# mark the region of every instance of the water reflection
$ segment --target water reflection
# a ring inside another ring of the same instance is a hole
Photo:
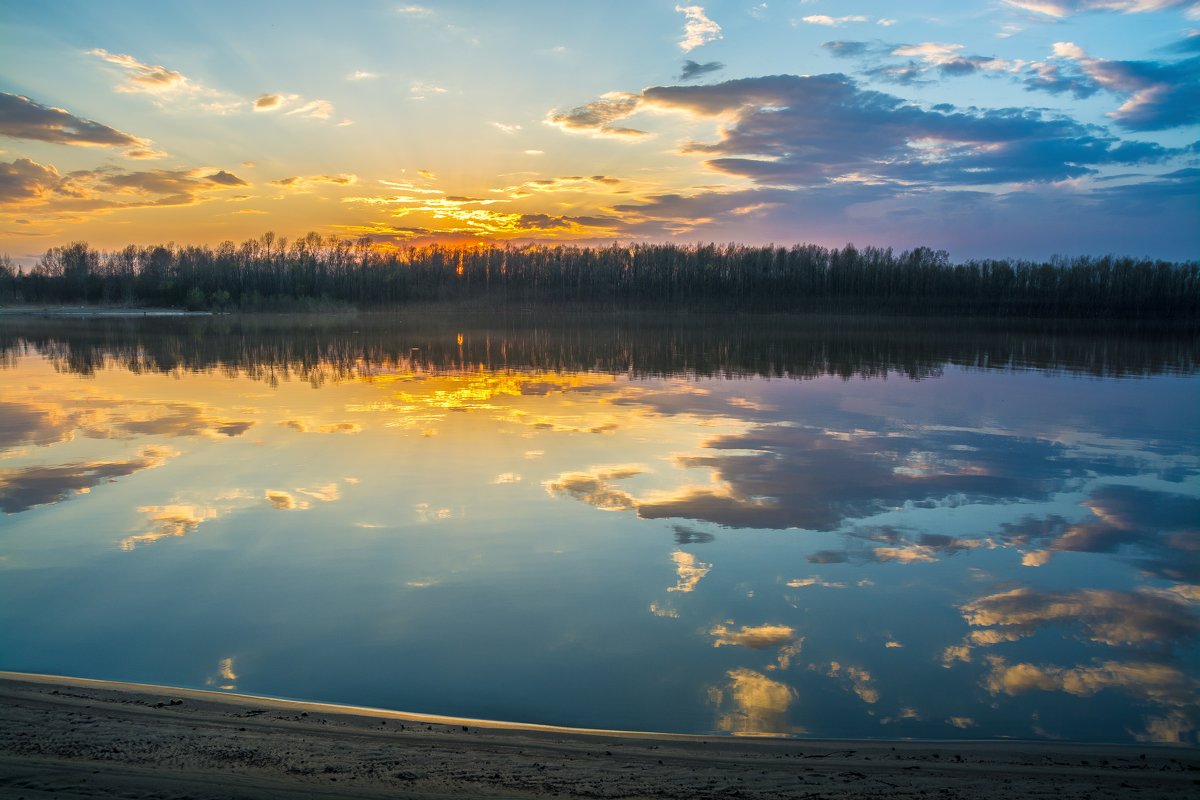
[[[275,382],[297,377],[314,384],[401,367],[420,372],[480,369],[493,372],[511,369],[556,372],[596,371],[640,376],[881,377],[894,372],[913,378],[936,377],[948,366],[988,369],[1041,369],[1109,377],[1124,377],[1195,371],[1200,361],[1200,344],[1191,330],[1129,329],[1030,320],[1007,324],[984,320],[890,320],[863,318],[686,316],[509,314],[471,315],[405,313],[351,316],[212,318],[193,320],[149,319],[68,320],[27,318],[0,320],[0,369],[31,348],[51,360],[59,370],[90,376],[113,360],[133,373],[224,370]]]
[[[0,418],[0,667],[162,682],[451,714],[599,727],[832,736],[1039,737],[1196,741],[1200,624],[1200,420],[1195,337],[882,325],[614,320],[598,325],[371,317],[340,320],[41,323],[19,334],[0,323],[4,383]]]
[[[133,457],[121,460],[100,460],[51,465],[38,465],[12,469],[0,468],[0,509],[9,514],[24,512],[37,506],[61,502],[73,494],[87,494],[94,487],[143,470],[160,467],[170,458],[179,455],[179,451],[160,446],[147,446],[139,449]]]
[[[1119,553],[1147,572],[1167,579],[1183,581],[1200,581],[1200,541],[1197,537],[1197,522],[1200,518],[1200,498],[1170,492],[1154,491],[1134,486],[1117,484],[1098,487],[1082,505],[1091,512],[1083,520],[1071,521],[1061,516],[1030,517],[1003,527],[1002,534],[1012,544],[1028,548],[1022,559],[1026,566],[1041,566],[1049,563],[1054,554],[1062,552]]]
[[[737,668],[727,672],[728,682],[725,686],[713,686],[709,692],[709,700],[718,710],[717,729],[738,735],[758,735],[804,733],[803,729],[796,728],[789,721],[788,711],[797,697],[796,689],[747,668]]]

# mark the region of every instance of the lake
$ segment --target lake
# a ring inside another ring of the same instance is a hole
[[[509,721],[627,730],[862,738],[1196,741],[1200,718],[1200,344],[1195,336],[954,322],[515,314],[509,317],[402,314],[356,316],[117,320],[2,320],[0,344],[0,669],[153,683]]]

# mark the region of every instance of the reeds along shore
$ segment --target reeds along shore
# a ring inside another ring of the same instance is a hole
[[[8,259],[0,259],[0,302],[143,304],[219,310],[295,310],[345,307],[374,308],[416,303],[464,303],[493,308],[538,304],[608,308],[696,308],[786,312],[806,311],[1084,318],[1195,319],[1200,313],[1200,264],[1113,257],[1055,258],[1045,262],[1006,259],[951,263],[948,253],[921,247],[897,253],[890,248],[856,247],[640,244],[587,247],[537,245],[450,247],[435,245],[381,251],[366,239],[352,241],[312,233],[292,241],[269,234],[237,244],[227,241],[217,246],[133,245],[109,253],[80,242],[49,249],[31,270],[16,269]]]

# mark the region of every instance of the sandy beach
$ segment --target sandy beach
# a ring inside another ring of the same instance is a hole
[[[1184,798],[1200,792],[1200,752],[1192,748],[1016,742],[905,742],[727,738],[589,731],[502,724],[151,686],[0,672],[0,797],[253,798],[348,797],[793,798]]]

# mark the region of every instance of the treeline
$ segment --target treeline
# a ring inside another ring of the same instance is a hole
[[[237,244],[228,241],[216,246],[129,246],[113,252],[99,251],[82,242],[51,248],[29,272],[0,262],[0,302],[51,303],[99,303],[180,307],[195,310],[291,310],[345,307],[374,308],[416,304],[456,303],[482,308],[553,304],[602,308],[700,308],[775,311],[877,312],[1048,317],[1196,318],[1200,309],[1200,265],[1104,256],[1046,261],[984,260],[952,264],[947,252],[921,248],[897,252],[889,248],[855,247],[638,244],[601,247],[546,246],[414,247],[381,252],[365,239],[350,241],[312,233],[291,242],[269,234]]]
[[[525,372],[597,372],[644,377],[878,378],[894,374],[920,379],[938,376],[947,366],[985,370],[1042,370],[1106,377],[1146,376],[1168,373],[1195,374],[1200,367],[1200,338],[1191,334],[1117,328],[1084,322],[915,319],[813,315],[704,315],[539,313],[499,315],[430,313],[69,319],[29,317],[0,319],[0,370],[33,353],[49,359],[56,370],[85,375],[114,366],[137,373],[216,372],[243,375],[270,383],[299,379],[318,386],[327,381],[396,373],[443,374]]]

